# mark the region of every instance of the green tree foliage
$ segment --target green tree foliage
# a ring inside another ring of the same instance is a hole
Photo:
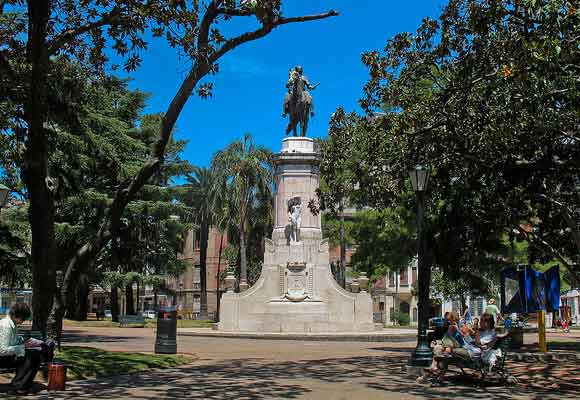
[[[9,208],[5,208],[0,211],[0,283],[9,287],[23,287],[31,283],[30,268],[30,231],[26,215],[26,205],[12,204]]]
[[[199,226],[200,248],[200,279],[201,287],[200,310],[200,319],[207,319],[208,314],[207,295],[207,255],[210,227],[217,223],[220,206],[218,196],[221,188],[218,175],[212,169],[195,167],[192,174],[188,177],[190,192],[188,195],[188,200],[195,211],[195,221]]]
[[[395,209],[388,208],[383,210],[367,210],[359,212],[355,215],[351,231],[352,237],[360,238],[352,261],[356,270],[365,271],[370,277],[384,277],[388,271],[399,271],[409,265],[417,250],[413,220],[414,215],[401,206]]]
[[[340,237],[341,223],[340,219],[331,213],[322,213],[322,232],[324,238],[328,238],[330,246],[333,247],[340,246]],[[356,237],[353,235],[354,221],[350,219],[344,221],[345,231],[345,243],[348,247],[356,244]]]
[[[338,15],[333,11],[313,16],[284,17],[281,1],[256,2],[255,6],[248,6],[245,1],[218,0],[198,1],[155,0],[146,2],[129,0],[68,0],[64,1],[9,0],[0,2],[0,96],[2,100],[0,123],[8,138],[2,140],[11,144],[10,153],[18,160],[29,205],[29,218],[31,233],[34,327],[45,328],[55,293],[59,299],[52,313],[58,319],[60,315],[59,303],[65,303],[72,278],[84,264],[91,263],[119,232],[125,208],[158,171],[164,160],[173,129],[187,101],[194,92],[204,97],[211,96],[211,82],[199,83],[206,75],[218,73],[220,58],[242,44],[262,38],[281,25],[316,20]],[[189,69],[162,117],[153,144],[149,149],[147,161],[134,170],[134,174],[116,187],[114,199],[102,212],[98,232],[81,246],[68,261],[62,290],[56,294],[55,223],[56,203],[61,172],[50,168],[54,140],[63,126],[73,135],[85,129],[79,122],[77,94],[77,82],[60,79],[61,60],[73,61],[85,70],[101,74],[109,67],[133,71],[139,66],[150,36],[163,38],[189,61]],[[258,23],[253,29],[230,37],[219,29],[234,19],[251,20]],[[120,65],[111,65],[108,58],[114,52],[123,60]]]
[[[271,221],[271,192],[273,183],[272,154],[270,150],[254,144],[251,135],[246,134],[242,140],[237,140],[215,154],[212,160],[212,167],[220,174],[223,181],[222,186],[229,186],[231,195],[230,206],[236,210],[237,214],[236,221],[238,229],[240,252],[240,277],[242,283],[247,283],[248,259],[248,235],[255,224],[260,222],[257,216],[261,210]]]
[[[372,206],[390,205],[405,186],[407,171],[418,164],[431,166],[429,216],[426,233],[433,239],[431,264],[455,270],[470,270],[476,275],[480,267],[495,265],[502,250],[501,237],[516,228],[535,248],[529,258],[545,261],[556,258],[573,273],[570,278],[578,282],[580,203],[578,194],[580,147],[578,136],[578,68],[580,52],[577,45],[580,15],[571,2],[560,0],[526,0],[518,1],[450,0],[438,20],[425,19],[415,33],[400,33],[388,41],[383,51],[372,51],[363,55],[363,62],[369,67],[370,75],[361,104],[370,117],[361,117],[338,110],[331,124],[331,139],[346,130],[350,146],[361,162],[353,166],[352,182],[360,182],[360,196]],[[523,229],[524,223],[534,229]]]

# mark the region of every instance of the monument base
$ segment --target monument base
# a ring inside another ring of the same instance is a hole
[[[320,214],[313,214],[308,207],[309,202],[315,199],[319,181],[320,156],[312,139],[303,137],[293,137],[282,140],[282,151],[274,156],[276,186],[274,231],[271,240],[267,239],[265,245],[264,262],[259,280],[249,289],[240,293],[227,292],[221,297],[219,331],[228,332],[309,333],[374,332],[371,297],[364,289],[359,293],[349,293],[339,286],[331,273],[328,240],[322,238]]]
[[[242,293],[227,292],[221,298],[219,331],[228,332],[308,333],[367,332],[375,331],[372,319],[372,298],[367,292],[355,293],[347,292],[338,285],[331,273],[328,263],[329,257],[327,240],[318,241],[316,252],[307,251],[318,260],[311,259],[306,262],[296,261],[294,256],[304,251],[304,243],[293,243],[289,246],[275,248],[274,242],[266,240],[266,257],[268,262],[264,264],[260,277],[254,286]]]

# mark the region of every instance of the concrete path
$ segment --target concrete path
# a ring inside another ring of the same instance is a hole
[[[37,399],[122,399],[126,398],[145,399],[290,399],[444,399],[455,398],[488,399],[569,399],[580,398],[580,367],[578,363],[552,361],[546,363],[510,362],[510,370],[519,380],[519,384],[506,387],[493,385],[478,389],[472,381],[454,378],[450,373],[451,384],[446,387],[432,388],[428,385],[417,383],[401,371],[414,345],[414,339],[405,342],[389,343],[290,341],[282,340],[258,340],[192,336],[180,331],[178,351],[197,355],[199,359],[190,365],[138,374],[115,377],[111,379],[70,382],[66,392],[38,395]],[[67,344],[97,347],[109,350],[149,352],[153,349],[154,333],[152,329],[92,328],[69,330],[64,338]],[[580,346],[580,332],[565,336],[550,336],[551,341]]]

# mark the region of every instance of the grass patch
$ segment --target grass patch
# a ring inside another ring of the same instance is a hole
[[[94,321],[83,321],[65,320],[64,323],[65,326],[76,327],[100,327],[104,328],[111,327],[119,327],[119,322],[114,322],[110,320]],[[207,320],[177,320],[177,328],[211,328],[214,322]],[[156,320],[145,320],[145,328],[156,328]],[[138,324],[133,327],[143,327]]]
[[[101,378],[144,371],[154,368],[168,368],[186,364],[194,360],[192,356],[178,355],[164,355],[137,353],[121,352],[112,352],[89,347],[63,346],[56,356],[56,360],[64,362],[68,366],[67,371],[67,379],[72,380],[94,378]]]

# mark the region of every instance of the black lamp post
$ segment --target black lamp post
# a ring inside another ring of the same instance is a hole
[[[0,209],[4,207],[6,205],[8,198],[9,192],[10,194],[10,189],[4,185],[2,184],[0,184]]]
[[[417,219],[418,241],[418,324],[417,345],[413,353],[410,361],[410,365],[416,367],[425,367],[430,365],[432,360],[432,352],[429,346],[427,335],[429,312],[429,295],[430,277],[431,273],[430,266],[425,264],[425,241],[423,233],[424,211],[425,195],[429,181],[429,170],[421,166],[418,166],[409,172],[413,189],[417,197]]]

